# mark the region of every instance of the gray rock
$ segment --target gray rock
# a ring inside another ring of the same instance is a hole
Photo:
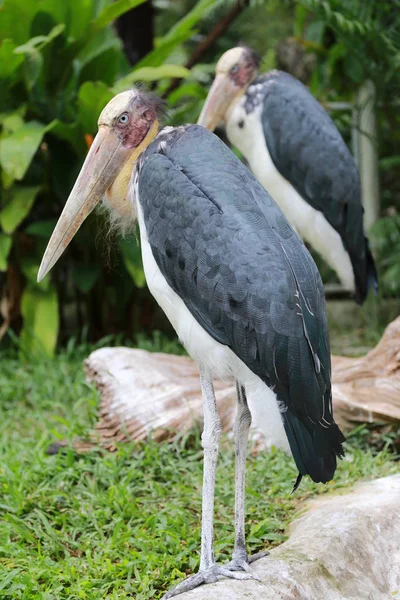
[[[400,474],[357,485],[343,495],[321,497],[308,503],[306,513],[291,524],[289,540],[271,551],[269,556],[258,561],[252,565],[262,581],[250,580],[245,581],[223,580],[178,596],[179,600],[377,600],[400,599]]]

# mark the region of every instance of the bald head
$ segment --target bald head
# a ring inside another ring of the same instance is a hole
[[[128,200],[129,182],[135,162],[158,133],[158,120],[161,104],[160,100],[137,90],[129,90],[114,97],[103,110],[98,121],[99,129],[47,247],[38,275],[39,282],[57,261],[85,219],[105,195],[112,208],[126,219],[133,219],[132,208]]]
[[[216,74],[222,74],[228,76],[235,84],[239,88],[247,87],[257,75],[260,61],[258,56],[254,51],[247,47],[243,46],[239,46],[231,49],[224,53],[219,60],[216,67]]]
[[[203,109],[199,118],[198,123],[213,131],[220,121],[224,121],[227,113],[231,107],[246,91],[251,82],[255,79],[258,73],[259,61],[258,55],[248,47],[235,47],[224,53],[219,60],[216,67],[216,77],[211,87]]]
[[[117,95],[108,103],[99,116],[98,123],[99,128],[106,127],[115,133],[121,141],[123,148],[136,148],[144,138],[154,123],[158,121],[163,104],[161,100],[145,92],[133,89],[121,93]]]

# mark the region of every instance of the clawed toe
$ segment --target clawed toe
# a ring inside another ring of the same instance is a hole
[[[237,572],[237,575],[243,571],[247,576],[246,578],[252,578],[258,580],[260,580],[259,576],[258,576],[244,559],[234,559],[226,565],[226,568],[233,572]]]
[[[250,564],[253,562],[266,556],[269,555],[269,551],[261,551],[257,553],[248,557],[248,563]]]
[[[231,569],[229,565],[225,565],[227,566],[219,567],[219,573],[223,576],[233,579],[243,580],[252,578],[252,574],[251,574],[245,569],[240,569],[232,568]]]
[[[161,600],[167,600],[182,593],[189,591],[193,589],[206,582],[206,571],[199,571],[199,572],[185,580],[180,583],[163,595]],[[211,583],[212,581],[210,580],[207,582]]]
[[[225,566],[228,570],[237,574],[241,573],[245,574],[247,579],[253,579],[260,580],[259,576],[255,573],[246,560],[242,559],[234,559]]]
[[[194,575],[183,581],[166,593],[161,600],[167,600],[180,594],[191,590],[203,584],[213,583],[224,577],[239,580],[243,580],[253,578],[259,579],[257,575],[248,571],[248,569],[251,571],[250,567],[242,569],[241,567],[235,568],[230,566],[233,561],[229,565],[223,566],[216,564],[206,570],[200,571]]]
[[[224,567],[233,572],[241,571],[245,572],[249,576],[246,578],[252,578],[260,581],[260,578],[254,570],[250,566],[251,563],[269,554],[269,551],[263,551],[248,557],[246,553],[244,553],[239,556],[236,556]]]

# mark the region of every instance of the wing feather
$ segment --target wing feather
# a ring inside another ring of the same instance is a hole
[[[272,71],[262,78],[265,91],[262,115],[262,123],[268,150],[277,169],[293,186],[305,201],[322,213],[329,223],[339,234],[352,262],[356,285],[356,298],[360,303],[364,300],[370,286],[377,290],[377,277],[374,263],[363,227],[363,212],[359,174],[354,160],[338,130],[328,114],[315,99],[301,82],[288,74],[278,71]]]

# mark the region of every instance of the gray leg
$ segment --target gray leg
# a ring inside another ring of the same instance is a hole
[[[221,424],[217,409],[212,380],[209,372],[202,368],[199,372],[203,398],[204,416],[204,428],[202,436],[202,445],[204,449],[202,512],[201,548],[200,569],[198,573],[182,582],[163,596],[162,600],[166,600],[187,591],[195,588],[202,584],[215,582],[223,576],[238,579],[245,579],[252,577],[247,573],[239,572],[216,564],[214,559],[213,544],[213,520],[215,479],[219,442],[221,431]]]
[[[245,388],[237,382],[237,410],[234,428],[236,463],[235,492],[235,543],[233,557],[232,561],[227,566],[227,568],[234,569],[242,569],[252,575],[253,578],[259,579],[256,573],[249,567],[249,563],[268,554],[267,552],[261,552],[251,557],[248,557],[245,540],[245,478],[247,447],[250,427],[252,419],[250,410],[248,406]]]
[[[201,368],[200,373],[200,379],[203,397],[204,426],[202,437],[202,444],[204,451],[202,506],[201,556],[200,561],[200,570],[207,570],[214,564],[213,539],[213,522],[214,502],[215,480],[219,443],[221,432],[221,424],[217,409],[212,380],[208,372]]]
[[[235,544],[233,558],[245,558],[247,561],[247,555],[245,541],[245,478],[246,460],[249,431],[252,419],[250,411],[248,407],[246,395],[244,387],[237,382],[237,396],[238,400],[236,418],[234,426],[235,447],[236,459],[235,494]]]

